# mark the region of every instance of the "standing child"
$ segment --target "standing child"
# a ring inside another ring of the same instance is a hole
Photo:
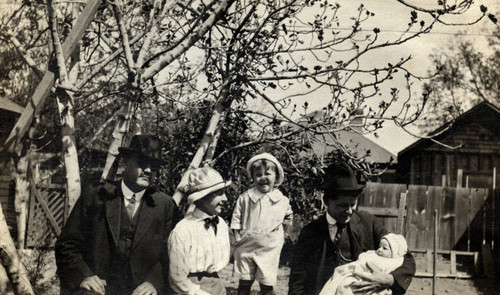
[[[237,200],[233,214],[231,224],[235,239],[234,262],[234,273],[240,276],[238,294],[250,294],[251,287],[255,279],[260,283],[261,294],[273,294],[273,286],[276,282],[280,255],[284,242],[284,233],[283,224],[290,225],[293,215],[289,201],[277,188],[283,181],[284,175],[282,167],[276,158],[268,153],[262,153],[251,158],[247,165],[247,171],[253,181],[253,187],[244,192]]]

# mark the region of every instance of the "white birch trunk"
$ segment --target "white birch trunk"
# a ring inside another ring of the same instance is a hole
[[[15,183],[15,194],[14,205],[16,216],[18,235],[17,239],[18,245],[18,249],[20,250],[24,249],[26,233],[27,216],[28,206],[30,191],[29,183],[27,179],[28,167],[28,156],[24,156],[19,159],[14,175]]]
[[[14,295],[12,284],[11,284],[9,279],[8,278],[7,273],[4,267],[0,264],[0,294],[9,295]]]
[[[114,163],[116,158],[119,153],[118,148],[122,146],[125,134],[129,131],[130,127],[131,119],[133,115],[135,103],[129,100],[127,100],[125,104],[118,113],[116,126],[112,134],[113,140],[109,148],[107,157],[101,180],[104,181],[110,177],[109,173]]]
[[[178,189],[184,187],[187,183],[190,170],[198,168],[200,165],[207,152],[211,146],[215,149],[216,143],[216,136],[215,136],[220,124],[223,124],[223,120],[220,119],[225,117],[223,115],[231,103],[227,102],[228,96],[228,85],[225,85],[222,90],[218,101],[214,109],[213,113],[200,144],[200,145],[190,164],[188,168],[184,173],[178,186],[172,198],[177,203],[175,204],[179,205],[183,197],[183,193]]]
[[[20,259],[9,231],[3,211],[0,203],[0,260],[1,264],[6,271],[7,277],[12,285],[15,294],[19,295],[34,294],[33,290],[31,285],[25,268]]]
[[[66,172],[68,207],[70,213],[80,194],[81,190],[80,175],[78,159],[78,155],[76,147],[74,114],[73,112],[74,100],[72,94],[67,91],[56,91],[57,102],[61,123],[62,150]],[[55,14],[53,1],[48,0],[49,12],[49,27],[51,31],[52,39],[59,72],[59,82],[65,87],[72,88],[67,69],[66,62],[67,57],[64,55],[61,42],[57,28],[57,19]]]

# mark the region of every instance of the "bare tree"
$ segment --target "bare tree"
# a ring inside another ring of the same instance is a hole
[[[92,130],[104,130],[106,124],[114,123],[113,140],[109,148],[107,163],[102,178],[106,179],[115,159],[118,147],[124,144],[125,137],[137,123],[140,106],[160,97],[166,97],[181,84],[191,89],[190,96],[174,98],[176,104],[191,100],[204,100],[213,104],[213,113],[204,136],[189,168],[195,168],[204,162],[211,165],[222,155],[242,147],[286,140],[300,133],[310,134],[310,140],[328,137],[343,148],[334,135],[336,131],[376,132],[388,119],[403,127],[414,122],[421,112],[427,97],[412,97],[411,85],[418,78],[406,66],[411,57],[395,55],[392,60],[373,61],[379,52],[387,48],[397,46],[430,32],[436,24],[455,25],[471,7],[472,0],[456,1],[452,4],[445,2],[429,7],[417,6],[401,0],[394,3],[408,9],[408,17],[399,21],[406,27],[400,35],[392,38],[383,35],[380,29],[369,25],[377,16],[364,4],[352,12],[334,2],[304,0],[258,1],[240,0],[210,1],[116,1],[103,3],[88,26],[82,40],[78,74],[73,82],[68,79],[67,63],[70,55],[63,52],[63,42],[72,42],[69,31],[77,29],[71,20],[75,9],[67,9],[71,4],[81,8],[81,4],[58,2],[42,5],[50,19],[39,35],[50,34],[50,48],[57,66],[56,96],[59,102],[60,124],[68,130],[63,132],[67,174],[77,187],[77,145],[72,129],[72,107],[76,115],[76,132],[87,138],[97,138]],[[253,122],[252,126],[253,141],[244,142],[216,156],[217,136],[227,114],[238,112]],[[320,100],[324,107],[320,115],[310,116],[309,103]],[[24,49],[25,62],[36,72],[41,72],[28,57],[29,50]],[[98,127],[89,129],[79,123],[79,118],[92,121]],[[22,49],[24,45],[5,37],[9,43]],[[465,25],[474,24],[488,14],[483,10],[481,16]],[[9,27],[10,36],[15,36],[15,27]],[[22,14],[23,4],[16,14]]]
[[[497,105],[500,105],[499,64],[498,57],[500,53],[499,40],[500,32],[497,28],[488,39],[490,53],[478,49],[476,45],[469,41],[454,42],[440,52],[433,54],[431,57],[438,71],[435,76],[424,84],[423,91],[430,93],[428,106],[418,122],[423,132],[428,133],[447,123],[453,122],[456,118],[475,105],[485,100]]]

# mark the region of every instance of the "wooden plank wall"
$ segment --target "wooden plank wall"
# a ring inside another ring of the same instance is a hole
[[[491,207],[488,201],[489,189],[463,188],[415,185],[377,183],[368,183],[364,193],[360,198],[359,209],[369,211],[383,220],[384,224],[389,231],[396,232],[397,218],[397,212],[401,193],[407,193],[405,228],[404,233],[410,249],[432,249],[434,245],[434,210],[438,210],[438,233],[437,250],[450,250],[477,251],[481,244],[478,240],[483,240],[487,243],[491,242],[491,226],[492,222]]]
[[[384,183],[368,183],[363,196],[360,197],[359,206],[364,208],[359,208],[362,210],[369,211],[375,215],[381,217],[386,229],[392,232],[396,232],[397,226],[397,214],[399,203],[401,193],[405,193],[407,189],[405,184],[394,184],[388,185]],[[383,208],[387,210],[381,210],[374,212],[367,208]]]

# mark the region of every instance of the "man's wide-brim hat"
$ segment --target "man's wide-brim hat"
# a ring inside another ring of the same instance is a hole
[[[160,140],[154,136],[148,135],[135,135],[132,139],[128,147],[119,147],[119,151],[120,155],[125,156],[129,156],[134,155],[139,157],[150,161],[154,164],[158,165],[162,165],[166,164],[166,161],[162,160],[161,157],[162,144]]]
[[[333,163],[325,169],[325,174],[323,183],[317,188],[324,190],[325,192],[338,193],[345,193],[354,195],[361,193],[365,186],[365,184],[359,182],[355,172],[349,165],[342,163]]]
[[[252,173],[251,168],[254,162],[258,161],[259,160],[266,160],[271,162],[275,164],[277,168],[277,174],[278,172],[277,178],[274,185],[277,187],[278,186],[283,182],[284,178],[284,172],[282,167],[277,158],[272,155],[268,153],[262,153],[254,156],[248,161],[246,169],[250,177],[252,177]]]
[[[222,177],[217,171],[207,165],[206,167],[199,168],[191,170],[189,173],[187,184],[178,188],[183,192],[188,195],[187,200],[189,205],[213,192],[223,189],[231,185],[231,181],[225,181]]]

